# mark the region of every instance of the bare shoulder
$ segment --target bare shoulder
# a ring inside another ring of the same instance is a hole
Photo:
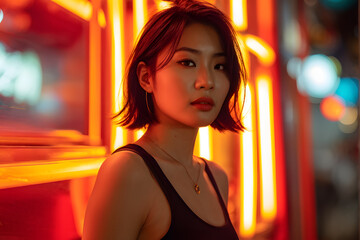
[[[125,151],[120,151],[115,153],[110,156],[105,160],[100,168],[98,175],[98,182],[103,178],[107,178],[112,177],[116,178],[113,180],[124,180],[124,179],[140,181],[147,177],[149,171],[146,166],[142,158],[137,154],[133,152],[123,150]]]
[[[205,160],[210,170],[213,175],[218,186],[225,203],[227,206],[228,196],[228,177],[224,169],[218,164],[213,161]]]
[[[149,179],[151,175],[143,160],[140,156],[133,152],[129,151],[120,151],[113,154],[106,159],[101,166],[98,173],[95,187],[97,187],[96,185],[105,185],[109,187],[111,186],[115,188],[114,190],[122,186],[127,187],[129,184],[134,185],[139,185],[138,187],[146,186],[150,184]],[[132,194],[142,194],[138,191]],[[114,195],[119,192],[114,191]],[[109,189],[111,192],[112,190],[110,187]]]
[[[116,238],[125,239],[136,239],[151,207],[151,203],[153,183],[151,175],[141,157],[132,152],[126,151],[120,151],[108,157],[104,162],[100,168],[94,188],[87,207],[84,226],[84,239],[112,239]]]

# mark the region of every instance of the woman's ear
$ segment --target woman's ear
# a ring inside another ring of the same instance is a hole
[[[142,61],[138,63],[137,70],[137,74],[138,80],[140,85],[146,92],[151,93],[152,91],[151,74],[149,66],[147,66],[145,62]]]

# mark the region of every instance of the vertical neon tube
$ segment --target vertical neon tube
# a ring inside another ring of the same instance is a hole
[[[141,31],[144,26],[146,21],[147,21],[147,0],[134,0],[133,3],[134,8],[133,13],[133,30],[134,36],[133,40],[134,44],[135,45]],[[142,137],[145,132],[145,129],[142,129],[134,132],[135,138],[137,140]]]
[[[248,0],[231,0],[230,5],[231,18],[232,18],[234,25],[237,31],[242,31],[246,30],[248,26],[247,19],[247,6],[246,1]]]
[[[212,150],[211,152],[212,146],[212,136],[210,127],[203,127],[199,129],[199,151],[199,155],[204,158],[210,160],[212,160]]]
[[[124,64],[124,38],[122,21],[123,17],[123,1],[115,0],[109,0],[108,8],[110,22],[111,21],[110,27],[111,26],[112,64],[112,76],[113,102],[113,112],[118,112],[122,104],[120,96],[122,96],[121,79],[123,74]],[[112,150],[116,149],[116,148],[125,144],[125,136],[126,132],[121,128],[112,124],[111,139],[111,143]]]
[[[135,42],[145,23],[147,19],[147,0],[134,0],[133,3],[134,9],[133,14],[134,30],[133,28],[134,36],[134,42]]]
[[[272,84],[270,76],[263,75],[256,78],[257,86],[258,114],[259,116],[258,125],[260,133],[259,135],[260,147],[260,172],[261,176],[260,191],[260,197],[261,215],[264,220],[272,220],[275,218],[277,210],[276,193],[276,168],[274,146],[275,148],[274,139],[274,131],[273,124],[274,126],[273,107]]]
[[[101,101],[100,103],[101,95],[101,80],[101,67],[98,63],[101,58],[101,29],[98,23],[97,18],[94,14],[90,20],[89,25],[89,99],[88,97],[89,102],[88,127],[88,131],[90,142],[94,145],[100,144],[101,128]],[[97,7],[93,6],[91,7],[97,9]]]
[[[251,102],[252,95],[249,85],[246,88],[246,97],[244,107],[244,123],[246,130],[240,134],[241,143],[240,150],[241,161],[239,167],[240,176],[239,180],[240,190],[240,225],[239,227],[241,237],[251,237],[254,235],[256,223],[256,205],[257,194],[256,173],[256,150],[254,144],[254,121],[252,101]]]

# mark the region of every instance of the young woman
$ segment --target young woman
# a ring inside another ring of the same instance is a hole
[[[243,130],[238,103],[238,94],[240,86],[246,78],[244,65],[234,31],[226,16],[213,6],[207,3],[188,0],[176,1],[173,6],[154,15],[145,26],[141,36],[130,58],[126,84],[126,104],[118,115],[121,119],[119,124],[130,129],[148,128],[141,140],[116,150],[102,165],[91,197],[89,201],[84,224],[84,240],[96,239],[100,240],[111,239],[238,239],[226,208],[228,197],[228,179],[223,169],[216,164],[193,155],[194,145],[199,127],[210,126],[220,131],[228,130],[236,132]]]

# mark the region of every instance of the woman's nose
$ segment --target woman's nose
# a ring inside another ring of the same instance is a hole
[[[203,66],[202,68],[201,66],[198,72],[197,77],[195,84],[195,88],[197,89],[201,89],[203,88],[207,90],[214,88],[214,81],[212,72],[207,67]]]

